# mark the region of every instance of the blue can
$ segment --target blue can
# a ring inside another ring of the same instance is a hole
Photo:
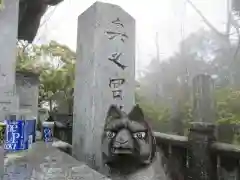
[[[36,121],[35,119],[33,120],[25,120],[25,127],[24,132],[25,130],[24,134],[25,138],[24,137],[25,141],[25,146],[27,149],[31,147],[32,145],[36,140]]]
[[[48,127],[43,127],[43,138],[45,142],[52,142],[53,141],[53,137],[52,128]]]
[[[47,121],[43,122],[42,127],[42,132],[43,140],[46,142],[53,142],[54,128],[54,122],[45,122]]]
[[[25,121],[23,120],[5,120],[6,128],[6,134],[4,148],[7,151],[17,151],[26,149],[25,142],[24,130],[25,126]]]

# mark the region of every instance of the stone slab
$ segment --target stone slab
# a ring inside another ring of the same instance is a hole
[[[26,76],[26,75],[19,73],[17,73],[16,78],[16,92],[19,97],[19,107],[20,109],[29,110],[31,111],[32,115],[33,116],[37,117],[38,113],[38,99],[39,87],[39,83],[38,76],[34,75],[31,76],[31,75]]]
[[[88,167],[87,165],[76,160],[72,157],[66,154],[55,148],[50,144],[46,144],[43,142],[38,142],[33,145],[32,149],[17,153],[8,154],[5,160],[5,172],[2,180],[63,180],[109,180],[109,179]]]
[[[10,85],[8,86],[13,86],[15,83],[15,75],[16,53],[16,44],[17,40],[18,22],[18,18],[19,0],[5,0],[4,3],[4,7],[0,12],[0,48],[1,46],[0,52],[1,56],[0,61],[0,90],[2,89],[1,88]]]
[[[78,32],[77,55],[74,95],[73,132],[73,154],[77,159],[85,162],[93,168],[98,169],[102,165],[101,158],[101,137],[107,112],[111,104],[115,104],[122,108],[127,114],[131,110],[135,102],[134,94],[135,88],[135,20],[120,7],[112,4],[97,2],[79,16],[78,23]]]
[[[18,99],[15,95],[15,78],[16,60],[16,56],[17,50],[16,46],[17,42],[18,20],[19,0],[8,0],[4,2],[4,7],[0,11],[0,57],[0,112],[0,121],[4,116],[4,111],[14,111],[18,110],[18,106],[19,104]]]

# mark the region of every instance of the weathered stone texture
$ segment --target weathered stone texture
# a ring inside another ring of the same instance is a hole
[[[15,75],[16,53],[16,44],[17,40],[18,22],[18,11],[19,1],[17,0],[6,0],[8,1],[4,1],[4,8],[0,10],[0,52],[1,56],[0,61],[0,110],[4,110],[15,111],[18,105],[18,101],[16,96],[15,95]],[[0,119],[4,118],[3,117],[2,113],[0,113],[1,115]]]
[[[193,78],[193,118],[195,122],[202,122],[215,123],[216,117],[215,104],[213,91],[214,89],[214,85],[213,80],[210,75],[208,75],[200,74]]]
[[[31,115],[37,117],[38,113],[38,102],[39,84],[39,79],[38,75],[31,73],[16,72],[16,93],[18,94],[19,98],[19,108],[25,110],[29,110],[31,113]]]
[[[27,151],[19,153],[9,154],[5,160],[5,175],[3,176],[3,180],[51,180],[83,180],[107,180],[107,178],[80,162],[79,162],[70,156],[60,151],[55,148],[50,144],[46,144],[42,142],[38,142],[32,146],[34,147]]]
[[[135,20],[118,6],[105,3],[96,2],[87,10],[79,16],[78,25],[77,61],[76,66],[76,78],[74,91],[73,136],[73,155],[78,159],[84,161],[92,167],[99,169],[101,165],[101,137],[107,112],[111,104],[116,104],[123,107],[123,110],[128,113],[134,105],[135,75]],[[111,80],[115,78],[120,84],[115,86]],[[113,95],[117,96],[122,93],[122,100],[119,98],[114,99]],[[118,92],[115,90],[120,90],[123,92]],[[118,62],[113,63],[114,59]]]
[[[0,87],[5,86],[13,86],[15,82],[15,72],[16,50],[17,34],[18,26],[18,5],[19,1],[17,0],[6,0],[8,1],[4,1],[4,7],[0,12],[0,45],[1,49],[0,50],[1,54],[0,63]]]

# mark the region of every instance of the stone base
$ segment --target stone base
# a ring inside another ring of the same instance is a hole
[[[11,179],[12,180],[33,179],[37,180],[48,179],[56,180],[65,179],[70,179],[93,180],[111,180],[95,171],[83,163],[76,160],[70,156],[62,152],[55,148],[51,144],[47,144],[43,142],[38,142],[33,145],[32,149],[28,150],[18,153],[8,154],[5,160],[5,173],[2,180],[7,180]]]
[[[188,177],[195,179],[199,177],[199,180],[209,180],[216,179],[214,171],[214,165],[212,164],[212,160],[210,154],[209,155],[211,145],[215,140],[215,125],[211,123],[199,122],[193,122],[192,124],[191,122],[190,132],[188,136],[188,140],[189,146],[188,144],[189,156],[189,166]]]

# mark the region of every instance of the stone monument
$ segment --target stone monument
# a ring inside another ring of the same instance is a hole
[[[16,54],[17,30],[18,32],[18,18],[19,0],[5,0],[3,6],[3,7],[0,11],[0,47],[0,52],[1,56],[0,61],[0,121],[4,120],[4,115],[6,111],[13,112],[17,112],[19,103],[18,101],[18,97],[16,96],[15,79]]]
[[[78,23],[77,56],[74,95],[73,131],[73,156],[77,159],[83,161],[93,168],[101,171],[103,163],[101,153],[101,137],[107,112],[111,104],[114,104],[127,113],[131,110],[135,102],[134,96],[135,84],[135,20],[119,6],[111,4],[96,2],[89,8],[79,16]]]
[[[39,86],[39,75],[31,72],[23,72],[17,71],[16,74],[16,93],[18,94],[19,98],[19,109],[23,110],[27,110],[31,113],[28,115],[32,116],[29,118],[37,117],[38,115],[38,104]]]

